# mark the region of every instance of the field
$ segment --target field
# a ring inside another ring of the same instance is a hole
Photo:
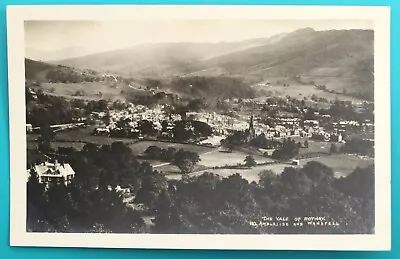
[[[99,145],[109,145],[116,141],[120,141],[127,144],[131,144],[137,140],[126,138],[113,138],[102,136],[95,136],[91,135],[92,131],[93,131],[93,127],[88,127],[86,128],[82,128],[73,130],[65,131],[61,131],[56,133],[54,141],[52,143],[53,148],[62,147],[69,147],[71,146],[77,149],[81,149],[86,143],[91,143]],[[39,136],[39,134],[27,134],[27,142],[28,148],[36,148],[37,144],[37,139]]]
[[[220,167],[228,165],[232,165],[243,164],[245,159],[248,154],[238,151],[233,151],[232,153],[222,152],[215,150],[215,152],[211,152],[209,153],[203,154],[200,156],[201,160],[199,164],[209,167]],[[274,160],[272,160],[268,158],[260,156],[253,156],[256,162],[259,163],[270,162]]]
[[[99,145],[109,145],[116,141],[120,141],[128,145],[132,150],[134,154],[141,154],[150,146],[154,145],[164,149],[171,147],[178,149],[183,149],[189,151],[195,152],[200,154],[206,152],[214,150],[214,148],[208,147],[189,144],[173,143],[169,142],[157,141],[139,141],[134,139],[126,138],[112,138],[104,136],[96,136],[90,135],[95,127],[87,127],[74,130],[57,132],[54,140],[52,143],[53,147],[57,148],[59,146],[66,147],[70,146],[74,146],[75,148],[80,149],[87,143],[93,143]],[[27,139],[28,149],[36,148],[37,144],[37,139],[39,136],[39,134],[27,134]]]
[[[111,98],[112,100],[114,96],[119,96],[121,89],[111,87],[111,85],[104,82],[84,82],[82,83],[45,83],[41,84],[41,88],[44,92],[49,93],[60,96],[69,97],[67,96],[74,97],[81,97],[87,99],[92,99],[96,100],[101,98],[106,99]],[[76,94],[78,91],[82,93],[81,96]]]
[[[300,160],[302,165],[310,161],[317,161],[322,163],[328,166],[333,168],[337,177],[349,175],[356,167],[366,167],[370,165],[374,162],[372,158],[365,158],[360,156],[354,155],[339,154],[335,155],[327,156],[323,156],[316,158],[309,158]]]
[[[125,95],[120,91],[129,92],[134,92],[126,84],[120,83],[115,84],[114,82],[84,82],[80,83],[42,83],[40,87],[45,93],[56,96],[68,98],[90,100],[98,100],[103,99],[107,100],[109,99],[113,101],[116,100],[125,100]]]
[[[57,142],[51,142],[52,148],[56,149],[59,147],[72,147],[77,150],[81,150],[85,144],[86,143],[72,142],[59,142],[55,141]],[[29,141],[31,142],[27,142],[27,149],[28,149],[32,150],[37,149],[37,142],[35,142]]]
[[[312,158],[300,159],[300,166],[294,166],[287,163],[280,163],[268,165],[262,165],[251,168],[229,169],[207,169],[195,172],[190,174],[190,176],[197,176],[202,174],[205,172],[213,173],[221,176],[222,177],[227,177],[233,174],[238,173],[244,178],[250,182],[254,181],[258,183],[259,177],[259,173],[265,170],[270,170],[277,174],[279,174],[283,171],[285,167],[294,167],[301,168],[305,164],[310,161],[317,161],[322,163],[332,168],[333,168],[336,177],[346,176],[352,172],[357,167],[366,167],[372,164],[374,160],[357,156],[341,154],[336,155],[330,155]],[[179,170],[175,170],[165,176],[169,179],[181,179],[181,174],[179,174]]]
[[[337,99],[344,101],[351,101],[355,103],[360,103],[361,101],[360,99],[353,97],[340,94],[326,92],[316,88],[312,85],[291,84],[289,87],[277,86],[278,85],[264,86],[257,86],[258,89],[262,89],[264,91],[269,91],[272,95],[283,96],[289,96],[298,99],[302,99],[306,96],[309,100],[312,95],[314,95],[320,98],[325,98],[329,101],[333,101]]]
[[[207,172],[214,173],[224,177],[237,173],[241,174],[247,181],[258,181],[258,174],[262,171],[267,170],[271,170],[278,174],[282,172],[284,168],[292,165],[285,163],[277,163],[266,165],[261,165],[251,168],[240,168],[236,169],[216,168],[215,167],[235,166],[239,164],[243,164],[247,153],[239,151],[227,152],[223,152],[218,148],[207,147],[188,144],[175,143],[159,141],[140,141],[124,138],[112,138],[101,136],[95,136],[91,135],[93,127],[88,128],[59,132],[56,135],[55,139],[52,143],[53,148],[64,147],[73,147],[79,151],[87,143],[92,143],[100,145],[111,144],[116,141],[121,141],[129,145],[134,154],[143,154],[148,147],[154,145],[164,149],[172,147],[176,149],[182,149],[198,153],[201,160],[194,170],[193,175],[198,175]],[[373,160],[353,155],[338,154],[334,155],[329,155],[329,150],[332,143],[308,140],[309,148],[300,148],[300,157],[305,157],[300,160],[300,167],[310,161],[317,161],[333,168],[337,177],[345,176],[352,172],[356,167],[365,167],[373,163]],[[156,170],[164,172],[169,179],[177,179],[181,177],[179,170],[176,166],[161,161],[151,160],[149,162],[154,166]],[[27,144],[28,150],[36,149],[38,134],[27,134]],[[254,155],[253,156],[257,163],[273,162],[272,158]],[[305,139],[299,138],[294,140],[304,143]],[[308,159],[307,156],[313,156]]]
[[[213,148],[188,144],[175,143],[159,141],[140,141],[129,146],[135,154],[141,154],[150,146],[157,146],[163,149],[166,149],[171,147],[177,149],[182,149],[188,151],[199,153],[198,154],[214,150],[213,149]]]
[[[328,154],[329,154],[331,146],[333,143],[329,142],[324,142],[318,141],[308,140],[309,145],[308,148],[301,148],[299,151],[299,155],[302,156],[312,155],[317,153]],[[334,143],[337,147],[338,148],[340,148],[343,144],[338,143]],[[303,144],[305,139],[304,140],[300,140]]]
[[[255,173],[251,171],[262,171],[264,166],[260,166],[256,168],[248,169],[211,169],[214,167],[235,166],[239,164],[243,164],[245,157],[249,154],[243,153],[245,152],[234,151],[231,153],[220,152],[216,148],[216,150],[209,152],[204,153],[199,156],[201,160],[194,170],[196,172],[192,175],[196,175],[204,173],[205,171],[209,172],[213,172],[217,174],[226,176],[232,174],[237,171],[240,172],[244,170],[249,173],[248,176]],[[156,167],[156,169],[165,173],[169,179],[175,179],[180,176],[179,171],[180,171],[176,166],[168,164]],[[258,164],[259,163],[272,162],[272,159],[260,156],[253,156]]]

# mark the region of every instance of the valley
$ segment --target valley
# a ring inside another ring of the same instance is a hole
[[[89,54],[79,51],[48,53],[31,50],[25,59],[26,131],[28,183],[43,189],[42,198],[56,190],[67,198],[62,198],[72,223],[62,223],[59,231],[71,231],[71,225],[88,232],[179,233],[277,233],[276,229],[260,229],[249,226],[250,215],[308,215],[309,211],[316,211],[339,218],[344,217],[351,223],[334,230],[340,233],[370,233],[372,228],[360,229],[357,223],[364,219],[364,209],[373,197],[375,144],[373,30],[317,30],[305,28],[268,37],[231,42],[173,42],[141,44],[127,48]],[[46,174],[57,167],[64,168],[66,164],[73,170],[67,182],[52,179],[58,173]],[[348,206],[354,206],[354,214],[346,215]],[[304,233],[300,229],[292,228],[287,233]],[[80,206],[87,214],[74,211],[75,206]],[[341,208],[339,213],[330,211],[330,207]],[[101,218],[103,208],[110,213]],[[305,229],[311,233],[328,233],[311,230]]]

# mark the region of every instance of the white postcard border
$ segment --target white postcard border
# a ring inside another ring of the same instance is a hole
[[[390,135],[390,7],[310,6],[157,6],[137,5],[99,6],[7,6],[7,17],[9,81],[10,164],[10,246],[78,247],[140,248],[175,249],[200,249],[301,250],[390,250],[391,245],[390,210],[391,200],[390,193],[391,189],[390,180],[391,166]],[[26,154],[26,147],[24,73],[24,20],[105,20],[156,19],[229,19],[312,20],[346,19],[350,20],[365,19],[374,21],[375,54],[375,165],[376,171],[375,190],[376,232],[371,235],[201,235],[176,234],[172,235],[158,234],[86,234],[26,233]]]

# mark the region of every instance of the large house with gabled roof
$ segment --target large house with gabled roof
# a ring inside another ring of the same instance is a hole
[[[63,184],[67,185],[71,183],[72,179],[75,177],[75,173],[71,166],[67,163],[59,162],[57,160],[53,163],[46,161],[39,164],[34,165],[27,171],[28,175],[28,180],[32,170],[37,173],[39,182],[44,184],[48,187],[51,184]]]

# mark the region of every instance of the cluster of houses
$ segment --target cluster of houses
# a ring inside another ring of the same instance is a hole
[[[255,135],[263,134],[268,138],[280,138],[297,137],[314,138],[325,141],[343,142],[343,134],[347,131],[359,128],[373,128],[373,123],[367,121],[361,124],[356,121],[351,121],[341,120],[333,122],[329,130],[320,125],[323,120],[331,119],[329,115],[321,115],[317,114],[318,119],[309,120],[305,120],[295,117],[280,117],[274,118],[274,126],[270,126],[258,119],[253,120],[254,125]],[[164,134],[171,134],[167,132],[162,132],[162,121],[168,121],[167,129],[172,129],[175,121],[181,120],[181,116],[176,114],[167,114],[164,110],[163,104],[151,109],[145,106],[139,105],[130,105],[127,109],[120,111],[112,110],[108,112],[109,117],[109,121],[107,125],[95,129],[98,135],[102,134],[107,135],[113,130],[118,129],[120,121],[126,120],[127,126],[133,131],[137,131],[138,121],[147,120],[152,122],[155,130]],[[222,115],[215,112],[189,112],[185,115],[190,119],[200,121],[206,123],[212,127],[215,136],[224,136],[229,134],[234,131],[240,131],[248,129],[249,121],[246,117]],[[105,114],[97,114],[97,116],[105,116]]]
[[[149,108],[145,106],[141,105],[135,105],[131,104],[127,109],[121,111],[117,110],[110,110],[107,114],[103,112],[102,114],[94,114],[97,118],[101,119],[108,115],[108,123],[103,127],[99,127],[94,131],[100,134],[102,133],[106,134],[113,130],[117,130],[122,126],[118,124],[122,121],[126,121],[126,127],[128,127],[133,131],[137,132],[137,127],[139,122],[145,120],[151,121],[157,131],[161,131],[162,127],[161,122],[165,120],[170,121],[180,120],[181,116],[180,115],[172,114],[167,116],[163,110],[164,106],[160,105],[154,108]]]

